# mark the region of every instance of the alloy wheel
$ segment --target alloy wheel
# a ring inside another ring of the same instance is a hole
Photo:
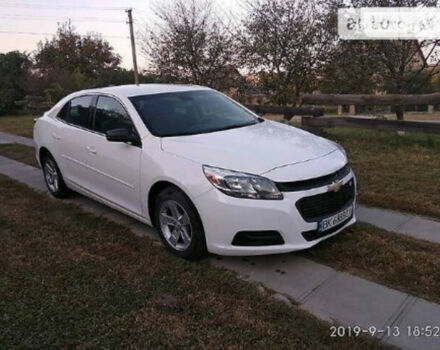
[[[44,165],[44,169],[45,179],[48,187],[51,192],[57,192],[59,188],[59,178],[56,166],[52,160],[51,159],[47,159]]]
[[[190,246],[192,238],[192,230],[190,218],[186,211],[177,201],[171,200],[167,200],[161,204],[159,218],[161,230],[166,241],[175,249],[181,251],[185,250]]]

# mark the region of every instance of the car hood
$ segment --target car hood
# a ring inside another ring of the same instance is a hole
[[[162,150],[202,164],[255,174],[262,174],[280,166],[291,165],[322,157],[337,150],[337,146],[332,142],[302,130],[278,122],[266,121],[261,123],[250,126],[215,132],[195,135],[162,138]]]

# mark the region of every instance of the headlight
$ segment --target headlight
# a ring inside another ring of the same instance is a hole
[[[231,196],[236,197],[254,199],[277,199],[275,200],[283,199],[283,195],[272,181],[263,177],[240,172],[218,168],[204,165],[203,168],[204,173],[208,180],[218,189],[224,193]]]

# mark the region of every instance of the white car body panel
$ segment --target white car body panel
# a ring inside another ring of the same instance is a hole
[[[171,137],[162,139],[162,146],[163,150],[195,161],[199,163],[254,174],[261,174],[279,166],[298,163],[321,157],[335,150],[336,146],[332,143],[322,138],[314,136],[305,131],[272,121],[267,121],[252,126],[224,131],[188,136]]]
[[[140,169],[142,149],[124,143],[108,142],[104,135],[95,134],[81,147],[81,151],[86,157],[87,184],[77,183],[85,188],[92,189],[97,195],[120,205],[134,213],[142,216],[140,192]]]
[[[87,149],[92,142],[95,135],[89,131],[63,123],[55,123],[53,134],[57,135],[54,140],[58,147],[55,150],[57,162],[65,175],[64,176],[68,182],[72,182],[86,188],[93,188],[94,183],[92,178],[90,175],[90,165],[89,156]]]
[[[279,166],[259,175],[262,175],[274,181],[279,182],[300,181],[317,177],[316,174],[322,173],[322,168],[326,169],[324,174],[327,173],[332,173],[343,167],[347,162],[346,156],[338,150],[334,150],[329,153],[321,157],[315,158],[301,162]]]
[[[295,207],[296,201],[303,197],[328,192],[328,185],[301,191],[283,193],[283,200],[256,200],[231,197],[214,188],[204,175],[202,166],[207,165],[264,176],[275,182],[290,182],[316,178],[333,173],[343,167],[348,162],[345,153],[332,142],[299,129],[269,120],[250,126],[228,130],[188,136],[158,138],[151,134],[128,98],[133,96],[159,93],[210,89],[196,86],[151,84],[135,86],[131,85],[81,91],[65,97],[35,123],[34,133],[37,160],[42,149],[48,150],[56,160],[68,187],[94,199],[100,201],[145,223],[152,224],[148,205],[150,191],[155,184],[166,181],[180,188],[193,202],[203,223],[208,251],[225,255],[248,255],[282,253],[310,247],[336,234],[356,221],[354,214],[343,227],[321,238],[309,242],[304,239],[300,232],[317,229],[317,222],[306,222]],[[141,148],[125,143],[108,142],[104,135],[67,124],[56,117],[66,102],[80,95],[103,95],[113,97],[122,103],[130,116],[142,142]],[[235,246],[231,244],[234,234],[244,230],[254,231],[277,230],[281,235],[286,244],[267,246]],[[343,178],[342,183],[346,183],[355,177],[351,171]]]

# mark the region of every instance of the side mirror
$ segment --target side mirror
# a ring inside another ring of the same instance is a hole
[[[107,131],[106,134],[106,139],[110,142],[120,142],[129,143],[136,146],[140,145],[140,141],[139,138],[127,129],[123,128],[120,128],[116,129],[112,129]]]

